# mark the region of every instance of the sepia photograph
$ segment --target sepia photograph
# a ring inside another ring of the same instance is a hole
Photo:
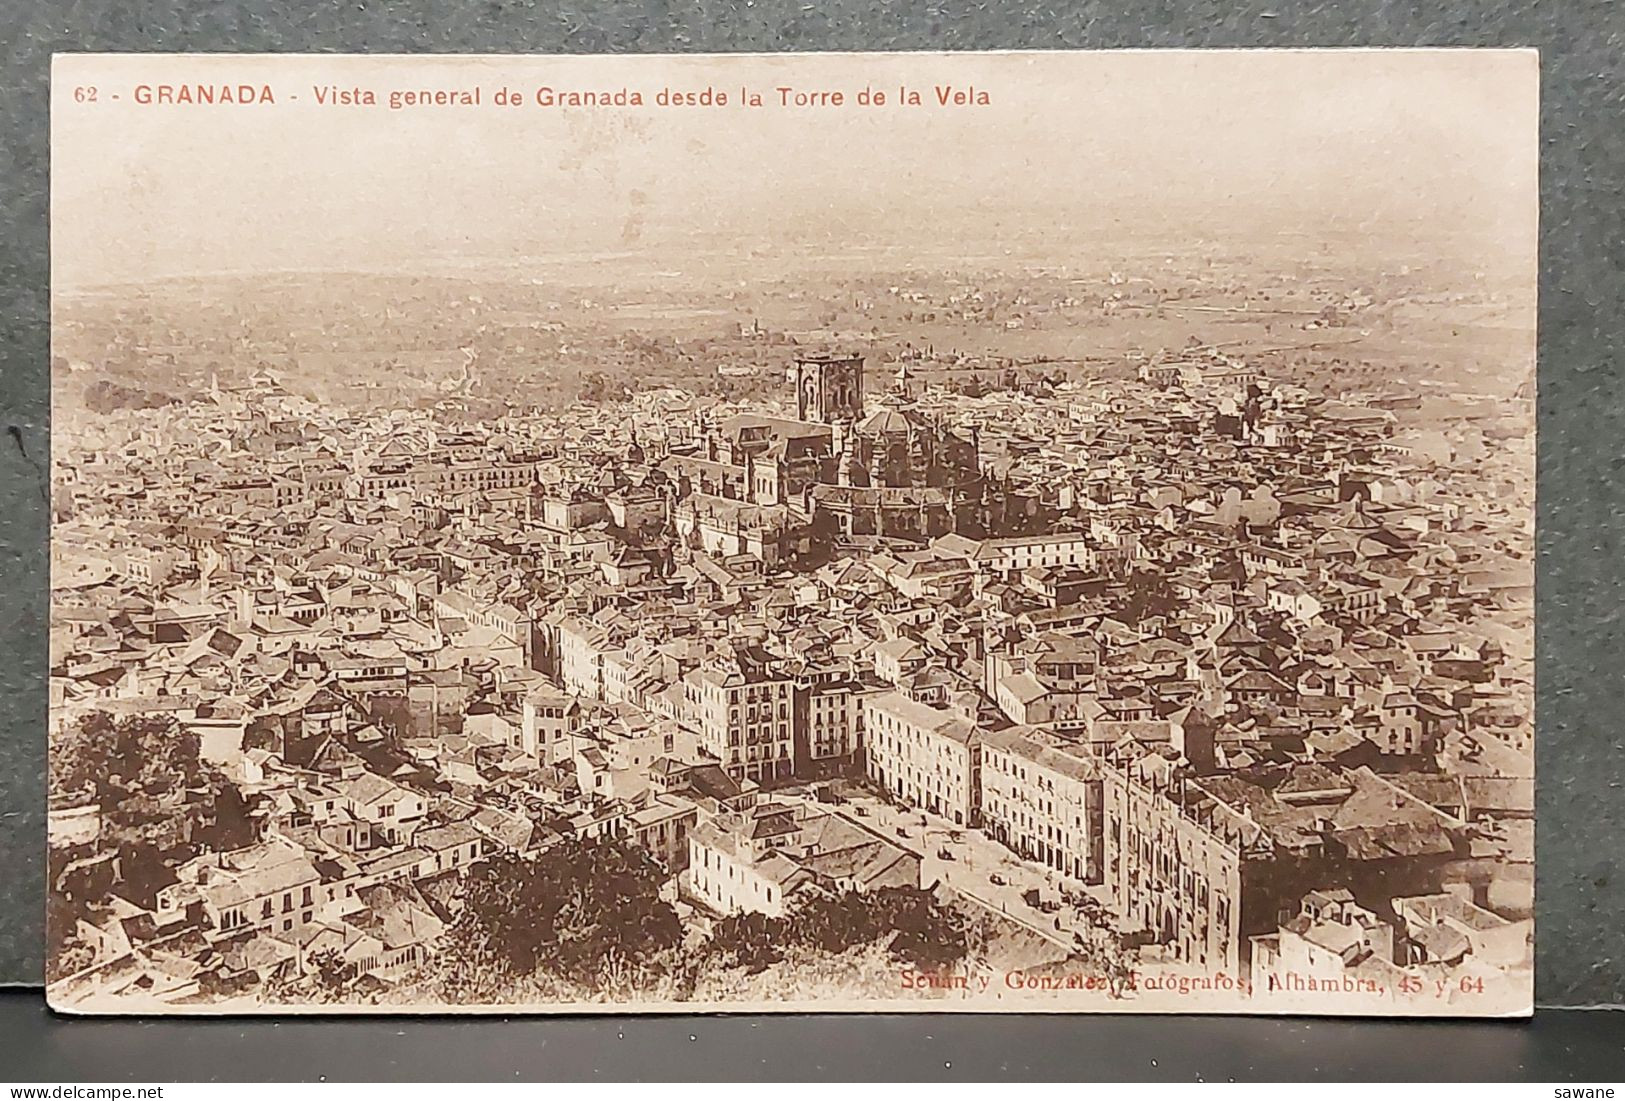
[[[48,1000],[60,1012],[98,1014],[861,1012],[1194,1013],[1521,1017],[1533,1011],[1535,389],[1538,60],[1533,50],[1342,49],[640,56],[57,55],[52,72]]]

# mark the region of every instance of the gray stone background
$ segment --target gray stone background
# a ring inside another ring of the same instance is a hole
[[[1625,100],[1621,80],[1625,13],[1605,0],[1560,3],[1290,2],[1151,0],[1072,4],[967,0],[902,5],[878,0],[699,0],[695,3],[501,0],[353,0],[284,4],[200,0],[0,1],[0,340],[0,941],[0,984],[38,985],[42,972],[49,416],[48,383],[48,84],[50,55],[57,51],[632,53],[815,50],[1331,46],[1536,46],[1542,53],[1542,133],[1537,604],[1539,832],[1537,1000],[1541,1006],[1625,1005],[1625,900],[1618,853],[1625,840],[1625,797],[1620,778],[1623,632],[1617,543],[1625,526],[1625,438],[1618,303],[1625,292]]]

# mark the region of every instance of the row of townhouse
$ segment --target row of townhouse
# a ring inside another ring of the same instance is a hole
[[[1078,884],[1098,882],[1101,872],[1101,780],[1097,759],[1084,747],[1042,731],[1020,727],[981,734],[981,825],[988,834],[1024,858],[1036,862]]]
[[[1096,755],[1088,745],[1065,735],[1028,726],[980,731],[972,720],[954,711],[926,706],[893,691],[864,698],[865,764],[870,780],[892,797],[965,826],[976,826],[1023,858],[1039,863],[1078,885],[1100,881],[1102,874],[1102,780]]]
[[[710,663],[685,677],[685,698],[688,712],[699,729],[701,747],[731,773],[759,782],[789,779],[795,773],[795,742],[792,713],[795,679],[776,669],[776,663],[760,652],[738,651],[729,660]]]
[[[1122,928],[1139,931],[1170,958],[1211,971],[1245,975],[1254,943],[1293,919],[1308,891],[1345,888],[1365,907],[1388,912],[1397,898],[1473,890],[1467,823],[1366,768],[1343,769],[1310,762],[1248,774],[1193,776],[1172,748],[1121,743],[1101,755],[1104,882]]]
[[[351,856],[322,844],[314,849],[278,832],[244,849],[206,853],[175,868],[177,880],[156,892],[156,917],[161,925],[180,918],[197,905],[208,926],[224,937],[249,932],[289,933],[313,922],[325,905],[344,903],[366,888],[390,882],[414,882],[450,872],[461,872],[481,861],[490,850],[487,840],[467,823],[450,823],[418,830],[410,845],[384,847]]]
[[[278,792],[288,813],[269,824],[262,840],[243,849],[205,853],[176,868],[176,881],[156,892],[156,908],[159,921],[174,920],[198,907],[211,928],[232,935],[247,930],[287,933],[311,922],[321,907],[353,897],[357,890],[389,881],[413,881],[468,867],[486,855],[487,841],[467,823],[429,825],[430,800],[423,792],[358,767],[352,757],[335,778],[320,778],[294,770],[278,773],[279,779],[261,778],[267,792]]]
[[[353,499],[379,497],[395,492],[455,494],[496,490],[528,488],[536,483],[538,466],[535,461],[492,456],[480,460],[443,463],[430,463],[392,457],[376,462],[346,477],[341,483],[345,495]]]
[[[996,575],[1010,575],[1032,568],[1076,567],[1091,571],[1099,565],[1098,538],[1079,532],[1065,532],[973,540],[957,535],[941,536],[932,543],[937,554],[963,558],[979,571]]]
[[[980,750],[975,722],[960,713],[921,704],[894,690],[864,698],[864,760],[867,777],[892,797],[949,819],[960,826],[976,825],[980,800]]]
[[[861,695],[872,690],[858,677],[834,667],[791,671],[781,658],[754,647],[725,647],[694,665],[689,658],[670,663],[671,671],[642,684],[640,669],[659,658],[651,651],[633,649],[606,626],[568,615],[557,624],[556,678],[563,694],[556,698],[542,692],[534,705],[528,702],[522,748],[534,757],[572,730],[571,697],[628,702],[646,710],[667,713],[698,736],[700,747],[734,776],[760,782],[786,781],[794,776],[827,776],[849,770],[858,758],[862,739]],[[676,686],[664,684],[660,677],[681,674]]]

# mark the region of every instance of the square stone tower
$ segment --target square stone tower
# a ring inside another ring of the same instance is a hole
[[[855,422],[863,416],[863,356],[821,353],[796,357],[796,395],[798,419],[804,422],[830,424],[840,421]]]

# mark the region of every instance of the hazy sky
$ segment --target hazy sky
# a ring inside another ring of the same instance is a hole
[[[87,55],[58,58],[53,80],[53,255],[61,286],[223,270],[385,268],[432,271],[462,264],[613,249],[646,251],[651,264],[680,264],[684,244],[873,244],[983,254],[1019,241],[1071,263],[1103,225],[1240,242],[1262,231],[1359,227],[1374,239],[1414,240],[1418,227],[1447,226],[1466,255],[1534,257],[1538,74],[1534,53],[1476,51],[1175,52],[494,58]],[[561,109],[535,106],[535,89],[700,89],[709,84],[737,99],[741,85],[763,93],[768,108]],[[270,83],[276,106],[141,106],[138,84]],[[482,89],[482,107],[318,107],[315,87],[391,90]],[[843,90],[848,106],[803,110],[777,106],[776,86]],[[991,107],[937,107],[931,90],[939,84],[988,92]],[[490,98],[503,85],[521,91],[524,107],[495,107]],[[871,109],[850,102],[867,85],[893,101]],[[899,85],[918,89],[931,106],[897,106]],[[95,103],[77,101],[74,90],[94,85]]]

